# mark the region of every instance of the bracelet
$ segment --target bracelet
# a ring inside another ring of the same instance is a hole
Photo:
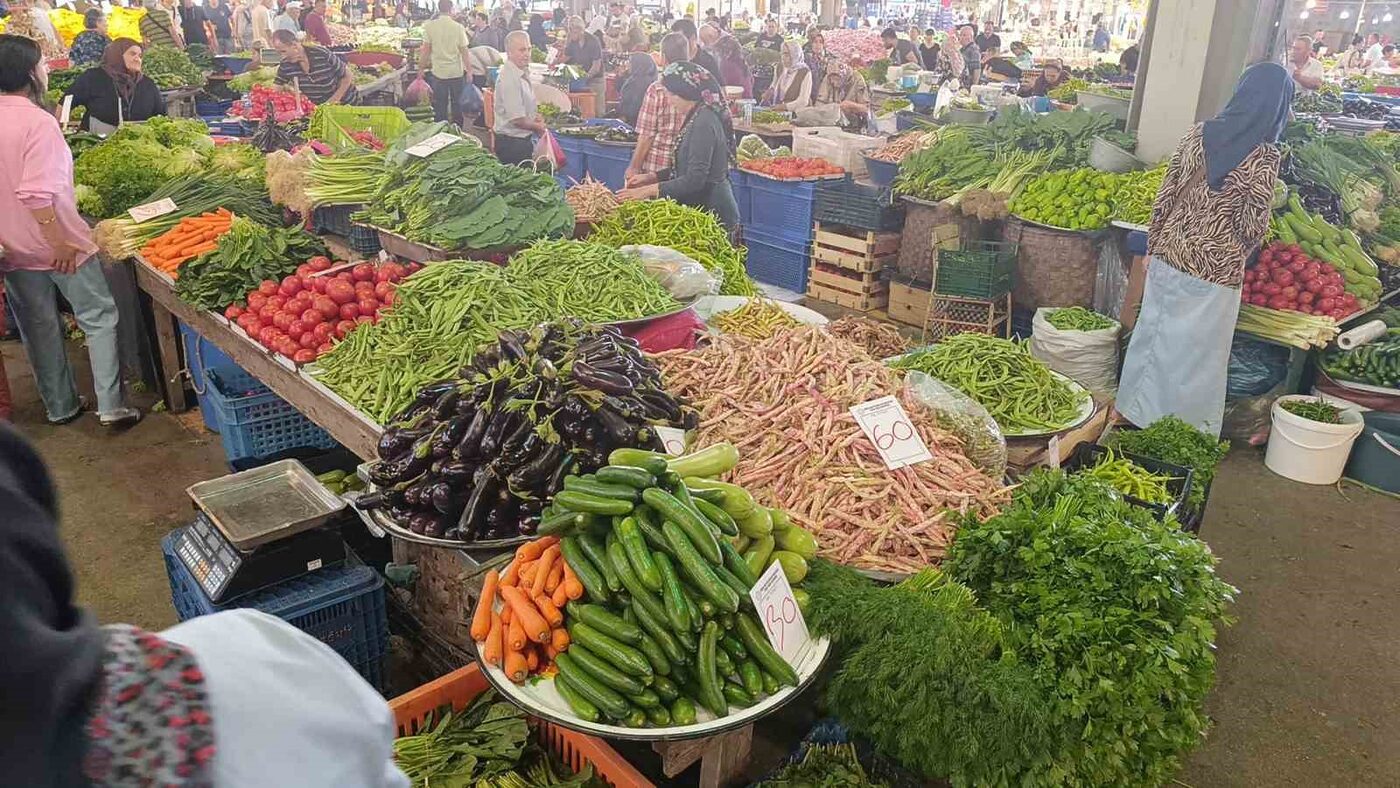
[[[45,226],[50,225],[56,223],[57,219],[57,215],[55,215],[46,221],[42,220],[35,220],[41,226]]]

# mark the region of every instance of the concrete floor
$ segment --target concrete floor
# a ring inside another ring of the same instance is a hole
[[[1219,636],[1219,681],[1207,705],[1215,724],[1208,739],[1189,759],[1175,784],[1190,786],[1400,786],[1400,658],[1400,501],[1359,489],[1316,488],[1288,482],[1264,469],[1261,450],[1243,447],[1231,452],[1215,484],[1202,534],[1221,558],[1221,574],[1242,591],[1233,612],[1238,621]],[[62,531],[78,578],[79,600],[103,620],[160,628],[175,621],[159,549],[161,536],[190,518],[185,486],[227,472],[219,442],[194,417],[155,413],[127,433],[108,433],[90,416],[63,428],[46,425],[19,344],[1,343],[16,401],[14,421],[44,455],[58,484],[63,515]],[[85,354],[71,353],[79,378],[87,379]]]

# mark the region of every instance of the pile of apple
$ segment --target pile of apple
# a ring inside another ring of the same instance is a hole
[[[1344,291],[1345,281],[1344,276],[1328,263],[1309,257],[1298,245],[1273,242],[1260,251],[1256,265],[1245,271],[1241,297],[1243,303],[1284,311],[1295,311],[1339,320],[1355,312],[1359,306],[1356,296]]]
[[[393,261],[379,263],[332,261],[323,255],[311,259],[280,281],[266,280],[248,294],[244,302],[228,306],[223,314],[264,347],[299,364],[309,363],[330,350],[336,341],[343,339],[360,324],[377,322],[382,308],[393,304],[397,282],[421,268],[416,263],[405,266]]]

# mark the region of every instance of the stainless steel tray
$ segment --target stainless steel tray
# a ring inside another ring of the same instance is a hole
[[[345,502],[325,488],[299,461],[289,459],[215,479],[199,482],[187,488],[187,493],[237,550],[248,551],[266,543],[322,525],[344,509]]]
[[[509,550],[535,537],[522,535],[501,539],[466,541],[432,537],[415,533],[394,519],[386,512],[379,508],[366,510],[354,507],[355,511],[365,523],[378,538],[387,535],[408,542],[434,547],[476,552],[485,552]],[[369,479],[368,470],[375,463],[367,462],[357,467],[357,474],[366,482],[365,495],[378,489]]]

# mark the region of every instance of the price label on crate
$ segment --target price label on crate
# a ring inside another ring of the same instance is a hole
[[[893,396],[886,396],[849,408],[852,414],[866,435],[876,447],[887,466],[892,470],[932,459],[932,456],[899,401]]]
[[[681,429],[667,426],[655,426],[653,428],[662,442],[666,453],[672,456],[678,456],[685,453],[687,445],[687,436],[685,431]]]
[[[772,645],[790,665],[798,664],[811,642],[810,634],[791,587],[784,573],[780,562],[775,561],[764,572],[749,592],[759,619]]]
[[[177,204],[170,198],[164,198],[159,200],[133,207],[128,212],[134,222],[141,223],[177,210]]]
[[[452,144],[463,141],[461,137],[447,132],[441,132],[405,150],[407,154],[418,157],[427,157]]]

